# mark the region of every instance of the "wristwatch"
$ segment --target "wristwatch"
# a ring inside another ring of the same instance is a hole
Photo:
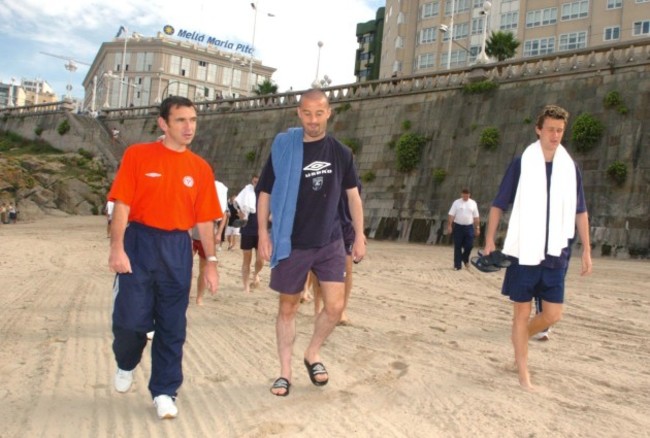
[[[218,262],[218,258],[216,256],[212,255],[213,256],[207,256],[206,259],[208,262]]]

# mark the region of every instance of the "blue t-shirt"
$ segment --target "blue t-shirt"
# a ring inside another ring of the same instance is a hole
[[[510,164],[501,182],[498,193],[491,205],[506,212],[514,202],[521,172],[521,156],[514,159]],[[567,241],[567,247],[564,248],[559,256],[552,256],[546,253],[546,257],[539,265],[553,269],[566,269],[570,253],[569,241]],[[583,213],[587,211],[586,203],[584,193],[581,174],[576,164],[577,199],[576,208],[576,214]],[[552,162],[546,162],[547,196],[546,240],[548,243],[548,234],[550,191],[550,186],[553,164]],[[547,242],[544,250],[547,251]]]
[[[342,191],[356,187],[358,178],[350,149],[339,143],[333,136],[328,135],[322,139],[314,142],[304,142],[303,157],[303,166],[291,239],[293,248],[305,249],[322,247],[342,237],[341,224],[338,209]],[[275,180],[275,175],[272,164],[272,159],[270,156],[260,176],[257,187],[261,191],[272,195],[272,191]]]

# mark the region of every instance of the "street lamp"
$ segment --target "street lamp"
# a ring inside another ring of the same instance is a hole
[[[164,72],[164,68],[160,66],[158,74],[158,78],[157,97],[155,103],[158,104],[159,104],[162,102],[161,97],[161,81],[162,73]]]
[[[138,32],[133,32],[131,36],[128,35],[128,30],[126,27],[122,27],[123,31],[124,41],[122,57],[122,63],[120,71],[120,82],[118,96],[118,107],[121,106],[122,100],[124,80],[125,71],[126,67],[125,62],[126,64],[126,55],[127,45],[129,38],[133,38],[137,40],[142,36]]]
[[[447,66],[448,71],[451,67],[452,43],[454,35],[454,14],[455,0],[451,0],[451,14],[449,27],[442,25],[440,27],[441,31],[444,32],[450,31],[449,32],[448,55]]]
[[[253,30],[250,51],[249,77],[249,87],[252,91],[255,85],[253,81],[253,65],[255,46],[256,26],[258,10],[257,5],[261,1],[259,0],[256,2],[251,2],[250,4],[254,12]],[[275,15],[271,13],[266,13],[266,17],[275,17]]]
[[[492,6],[491,2],[486,0],[483,5],[483,9],[481,13],[484,17],[482,41],[481,51],[476,61],[477,63],[482,64],[489,62],[489,58],[487,55],[485,50],[487,34],[488,16]]]
[[[318,52],[316,70],[316,75],[314,81],[311,85],[315,88],[318,88],[320,83],[319,82],[319,68],[320,60],[321,50],[324,44],[322,41],[318,41],[317,46],[318,44]]]
[[[8,94],[8,98],[7,107],[13,107],[15,106],[14,103],[13,91],[15,83],[15,79],[13,76],[11,79],[11,84],[9,87]]]

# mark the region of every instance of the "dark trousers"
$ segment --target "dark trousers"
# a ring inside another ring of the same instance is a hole
[[[460,225],[454,222],[453,226],[454,254],[454,267],[458,269],[462,268],[461,263],[469,263],[470,254],[473,247],[474,239],[474,229],[473,225]]]
[[[187,231],[169,232],[155,229],[139,224],[129,224],[125,234],[125,249],[131,263],[132,274],[117,274],[114,287],[113,332],[114,336],[113,349],[118,368],[131,371],[140,361],[147,342],[146,335],[148,331],[155,330],[151,351],[152,366],[149,389],[153,397],[164,394],[175,397],[183,381],[182,366],[183,347],[186,337],[186,313],[189,301],[189,291],[191,283],[192,258],[191,239]]]

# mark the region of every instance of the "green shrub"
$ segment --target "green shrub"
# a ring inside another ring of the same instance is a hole
[[[94,158],[94,154],[91,152],[82,148],[79,148],[77,152],[83,157],[89,160],[91,160]]]
[[[403,131],[407,131],[411,129],[412,124],[410,120],[404,120],[402,123],[402,129]]]
[[[624,115],[628,113],[628,109],[625,105],[622,97],[619,92],[614,90],[609,92],[604,98],[603,101],[604,106],[609,109],[614,108],[621,114]]]
[[[67,119],[65,119],[59,124],[57,128],[57,132],[62,136],[69,132],[71,128],[69,123]]]
[[[356,139],[352,138],[345,138],[341,140],[341,144],[342,143],[349,147],[352,151],[354,155],[356,155],[360,152],[361,146],[360,141]]]
[[[619,186],[623,185],[626,179],[627,175],[627,168],[626,164],[622,162],[617,160],[609,165],[606,172],[608,177],[615,182]]]
[[[491,80],[486,80],[482,81],[465,84],[463,87],[463,93],[468,94],[472,94],[487,93],[492,91],[498,88],[498,83]]]
[[[588,113],[583,113],[577,117],[572,129],[571,141],[575,146],[577,151],[581,153],[585,153],[593,149],[601,138],[605,129],[603,123]]]
[[[528,124],[532,123],[532,119],[529,115],[528,117],[525,117],[523,121],[524,124]]]
[[[424,146],[426,142],[426,138],[422,135],[413,133],[404,133],[399,139],[396,144],[397,168],[400,172],[410,172],[419,164]]]
[[[256,156],[256,152],[254,151],[248,151],[245,156],[246,160],[250,163],[253,163],[255,160]]]
[[[500,135],[498,129],[495,127],[486,127],[482,132],[480,136],[480,140],[479,141],[481,146],[488,150],[495,150],[499,146],[500,142]]]
[[[369,183],[375,180],[376,179],[376,175],[375,174],[372,170],[368,170],[361,175],[361,179],[363,183]]]
[[[39,126],[34,129],[34,131],[35,135],[39,137],[40,137],[43,131],[43,128]]]
[[[435,168],[437,169],[433,169],[432,174],[433,179],[435,183],[440,184],[444,181],[447,175],[447,171],[445,169],[439,168]]]

